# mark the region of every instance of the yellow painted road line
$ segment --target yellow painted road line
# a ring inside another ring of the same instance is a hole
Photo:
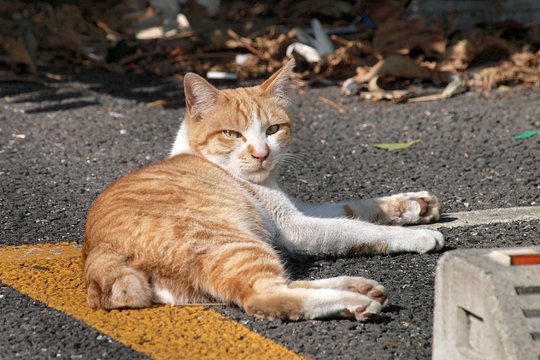
[[[0,248],[0,280],[22,293],[27,295],[84,322],[90,326],[126,345],[155,359],[301,359],[300,356],[262,336],[253,332],[213,311],[200,306],[159,306],[145,309],[129,310],[97,311],[90,309],[86,303],[86,292],[83,285],[80,264],[80,249],[73,243],[52,244]]]

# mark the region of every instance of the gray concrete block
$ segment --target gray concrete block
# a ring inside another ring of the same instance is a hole
[[[434,360],[461,359],[502,359],[523,359],[540,360],[540,264],[519,265],[515,263],[531,261],[540,256],[540,247],[525,248],[468,250],[456,250],[444,254],[439,261],[437,269],[435,297],[433,353]]]

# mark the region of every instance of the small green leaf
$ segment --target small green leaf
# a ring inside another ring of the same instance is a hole
[[[410,142],[400,143],[381,143],[373,144],[374,147],[382,149],[391,150],[389,151],[401,150],[406,149],[415,144],[421,141],[419,140],[408,141]]]
[[[530,130],[523,133],[516,135],[513,136],[514,139],[524,139],[529,138],[537,134],[538,132],[534,130]]]

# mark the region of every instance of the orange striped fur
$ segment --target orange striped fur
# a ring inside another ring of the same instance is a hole
[[[118,278],[123,276],[132,283],[138,282],[152,286],[165,286],[177,298],[190,302],[200,302],[217,299],[242,305],[252,295],[254,283],[261,278],[283,276],[283,268],[273,249],[260,239],[268,236],[261,216],[249,197],[248,192],[230,175],[218,167],[199,157],[190,155],[179,155],[159,163],[143,168],[120,179],[103,192],[95,202],[89,212],[83,251],[85,272],[89,291],[89,303],[95,308],[109,308],[127,306],[147,306],[155,301],[152,289],[137,299],[131,299],[127,288],[125,302],[113,298],[113,287]],[[104,258],[103,254],[115,255]]]
[[[262,316],[278,316],[271,311],[259,310],[253,303],[259,289],[285,285],[287,281],[281,262],[274,249],[268,244],[270,236],[263,213],[254,200],[249,187],[226,171],[206,160],[207,156],[228,156],[238,140],[224,135],[223,130],[246,131],[255,117],[263,128],[280,125],[274,139],[283,146],[287,146],[290,134],[290,122],[282,101],[276,96],[265,94],[265,87],[273,85],[272,80],[264,86],[221,91],[215,103],[199,110],[196,104],[190,104],[189,94],[186,94],[187,112],[185,121],[191,125],[189,139],[194,155],[178,155],[128,174],[111,185],[96,199],[88,214],[82,257],[88,293],[88,304],[94,308],[144,307],[156,302],[183,303],[218,301],[234,303]],[[274,159],[263,164],[252,156],[255,149],[250,144],[240,155],[252,180],[264,180],[276,166]],[[300,314],[300,308],[294,308],[294,314]]]

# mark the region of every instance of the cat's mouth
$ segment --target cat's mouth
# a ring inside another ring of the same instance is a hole
[[[254,169],[244,170],[242,174],[242,175],[239,176],[245,180],[247,180],[256,183],[260,183],[264,181],[268,177],[271,172],[271,169],[266,169],[262,167],[257,168],[259,169]]]
[[[260,165],[246,170],[247,173],[250,174],[259,174],[268,172],[270,169],[270,167],[265,167]]]
[[[266,177],[273,167],[273,162],[268,160],[263,161],[265,162],[254,164],[250,164],[250,166],[243,169],[244,173],[245,174],[249,177],[255,177],[257,178],[262,177]]]
[[[273,166],[273,162],[270,160],[268,159],[264,161],[254,164],[250,167],[248,171],[253,173],[264,172],[271,170]]]

